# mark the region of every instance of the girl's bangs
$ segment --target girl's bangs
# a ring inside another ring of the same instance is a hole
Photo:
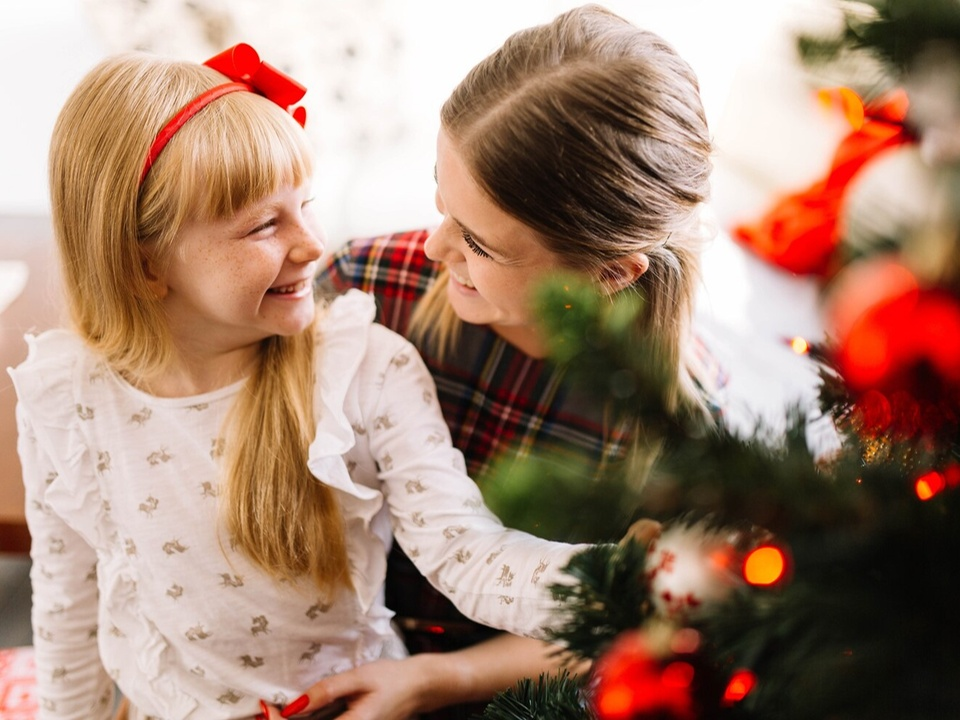
[[[209,116],[191,126],[199,117],[194,118],[182,128],[183,137],[178,150],[190,154],[174,165],[182,168],[179,184],[184,207],[192,208],[189,215],[200,220],[219,219],[233,215],[248,204],[276,192],[287,184],[297,186],[310,179],[312,172],[312,151],[307,136],[291,117],[279,107],[251,93],[241,92],[222,98],[220,107],[211,107]]]

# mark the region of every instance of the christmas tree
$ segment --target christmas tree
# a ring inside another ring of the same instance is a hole
[[[960,613],[953,612],[960,593],[960,3],[956,0],[877,0],[842,3],[843,28],[834,36],[797,38],[802,59],[815,72],[849,79],[838,96],[853,126],[826,179],[783,200],[767,218],[790,218],[791,223],[760,223],[743,231],[739,239],[791,272],[813,273],[822,285],[827,340],[810,351],[821,368],[820,406],[842,437],[840,448],[828,455],[812,453],[807,441],[810,417],[793,410],[781,442],[739,437],[723,428],[704,434],[659,403],[656,349],[625,331],[641,302],[600,303],[590,290],[565,281],[545,289],[541,305],[553,329],[554,355],[586,389],[610,397],[614,412],[637,418],[664,449],[643,483],[625,474],[585,488],[570,469],[561,492],[552,491],[549,517],[561,517],[560,495],[582,534],[624,528],[639,515],[656,520],[659,528],[644,526],[635,540],[596,546],[570,561],[570,583],[554,588],[566,609],[550,633],[575,658],[593,661],[588,675],[530,679],[490,703],[483,716],[489,720],[564,718],[622,720],[719,718],[864,720],[960,717]],[[924,212],[905,218],[894,212],[860,221],[844,216],[845,185],[879,150],[907,146],[924,158],[931,182]],[[511,493],[490,502],[512,524],[524,524],[516,508],[544,506],[524,495],[523,470],[515,467]],[[549,461],[533,458],[527,470],[533,478]],[[772,239],[769,228],[789,228]],[[816,206],[819,216],[798,216]]]

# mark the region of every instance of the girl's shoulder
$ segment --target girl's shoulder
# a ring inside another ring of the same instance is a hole
[[[61,329],[47,330],[39,335],[27,334],[25,338],[28,349],[27,357],[17,366],[9,370],[21,402],[42,398],[65,390],[73,386],[77,374],[84,368],[96,365],[93,353],[75,333]]]
[[[84,352],[88,352],[81,338],[74,332],[64,329],[52,329],[36,334],[28,333],[24,337],[28,347],[28,354],[22,365],[54,358],[67,354],[74,355]]]
[[[356,289],[350,289],[330,302],[320,323],[321,359],[324,365],[332,371],[345,372],[349,367],[357,365],[370,355],[394,354],[408,342],[398,334],[375,321],[377,309],[374,296]]]
[[[376,302],[369,294],[353,289],[340,296],[329,304],[319,326],[317,364],[317,396],[318,406],[339,415],[345,399],[353,389],[368,397],[371,392],[375,395],[385,373],[396,357],[406,352],[416,353],[412,345],[403,337],[375,321]]]
[[[25,335],[28,351],[26,359],[16,367],[9,370],[17,395],[18,415],[32,426],[35,432],[48,438],[51,448],[60,445],[65,433],[72,438],[80,424],[92,417],[90,394],[85,388],[98,387],[107,372],[106,367],[75,333],[64,330],[50,330],[37,335]]]

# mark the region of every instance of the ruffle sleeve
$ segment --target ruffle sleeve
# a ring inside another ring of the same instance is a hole
[[[18,450],[22,465],[26,499],[26,517],[32,539],[31,552],[32,613],[38,694],[43,708],[41,717],[110,718],[113,701],[113,684],[100,663],[97,645],[98,605],[95,541],[100,532],[96,523],[102,506],[90,456],[80,425],[91,411],[80,401],[76,381],[86,355],[79,339],[63,331],[52,331],[36,337],[28,336],[28,357],[18,368],[9,370],[17,393]]]
[[[90,546],[97,546],[100,542],[97,519],[100,513],[99,487],[94,473],[95,467],[81,427],[82,422],[93,419],[93,410],[83,402],[79,392],[78,375],[82,372],[87,352],[78,336],[62,330],[53,330],[37,336],[27,335],[28,358],[16,368],[9,370],[18,398],[17,410],[21,425],[29,426],[37,451],[47,457],[54,467],[51,475],[41,478],[24,475],[24,483],[35,483],[34,492],[61,517],[70,519],[71,526]]]
[[[317,432],[308,452],[308,467],[316,478],[338,491],[342,510],[348,524],[348,553],[353,583],[364,611],[368,611],[376,600],[386,571],[386,549],[372,527],[374,519],[383,506],[383,496],[377,489],[356,483],[352,479],[343,456],[353,448],[356,442],[355,430],[345,412],[346,398],[367,353],[370,331],[377,311],[372,297],[357,290],[350,290],[331,304],[321,327],[320,359],[315,400],[315,411],[318,417]]]

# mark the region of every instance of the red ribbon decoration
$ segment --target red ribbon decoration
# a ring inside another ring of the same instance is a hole
[[[842,239],[842,229],[839,222],[846,191],[853,177],[864,165],[881,152],[915,140],[905,125],[908,100],[903,90],[896,90],[878,102],[865,106],[851,90],[844,94],[859,104],[861,120],[839,144],[827,175],[804,189],[781,198],[757,221],[742,223],[733,228],[732,236],[759,256],[792,273],[827,277],[835,271],[835,253]],[[848,120],[855,115],[847,109]]]
[[[181,109],[158,133],[148,152],[139,180],[141,186],[153,164],[168,142],[188,120],[207,105],[222,96],[237,91],[247,91],[256,93],[270,100],[284,109],[303,127],[306,120],[306,110],[301,105],[291,110],[290,106],[300,100],[306,92],[306,88],[289,76],[270,65],[261,61],[256,51],[249,44],[239,43],[208,60],[203,64],[231,78],[232,82],[213,87],[197,96]]]
[[[265,97],[289,112],[302,127],[306,124],[306,110],[302,106],[290,109],[290,106],[299,101],[306,92],[306,88],[294,79],[267,63],[261,61],[254,48],[244,43],[239,43],[209,59],[203,64],[220,72],[236,82],[240,82],[250,86],[253,91]]]

